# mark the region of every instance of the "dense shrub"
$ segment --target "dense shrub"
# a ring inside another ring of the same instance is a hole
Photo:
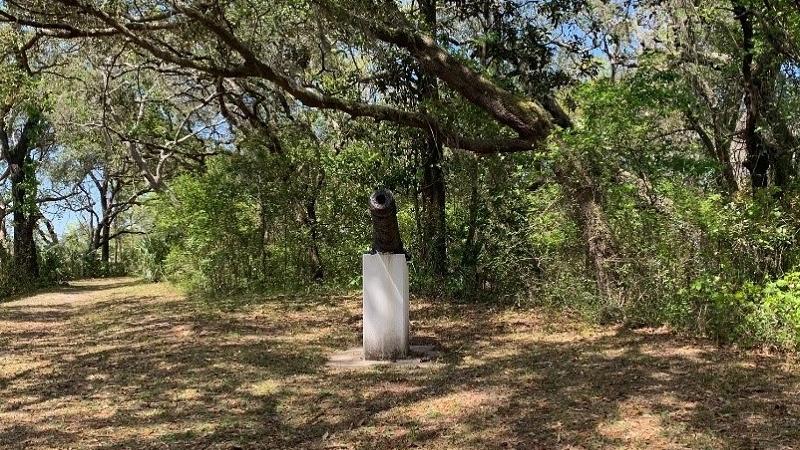
[[[708,318],[709,333],[722,342],[749,346],[766,345],[788,350],[797,350],[800,346],[800,272],[790,272],[775,280],[761,284],[747,283],[740,289],[734,290],[724,286],[718,286],[712,291],[709,284],[705,286],[698,283],[695,288],[710,299]],[[719,279],[714,284],[720,285]]]

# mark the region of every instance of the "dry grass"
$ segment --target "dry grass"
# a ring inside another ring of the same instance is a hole
[[[118,279],[86,282],[0,306],[0,449],[129,448],[134,449],[383,448],[565,448],[743,448],[786,449],[800,446],[800,371],[789,358],[718,349],[706,343],[682,340],[661,330],[628,331],[614,328],[592,328],[535,313],[413,300],[412,327],[417,338],[438,343],[444,356],[430,367],[378,367],[353,371],[338,371],[325,367],[326,355],[358,344],[360,327],[359,297],[233,299],[226,305],[212,305],[186,299],[168,286]]]

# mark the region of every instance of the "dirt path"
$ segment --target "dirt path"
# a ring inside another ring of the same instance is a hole
[[[685,341],[658,330],[625,331],[613,328],[589,328],[567,320],[472,305],[457,306],[413,300],[412,325],[416,339],[439,344],[444,356],[432,366],[419,368],[379,367],[356,371],[337,371],[324,366],[328,354],[359,343],[359,297],[319,297],[237,298],[211,304],[186,299],[166,285],[145,284],[129,278],[76,283],[71,287],[0,305],[0,449],[143,448],[220,449],[298,448],[522,448],[748,448],[779,449],[800,448],[800,369],[786,358],[721,350],[702,342]]]

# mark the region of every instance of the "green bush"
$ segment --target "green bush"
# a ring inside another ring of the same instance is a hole
[[[680,291],[676,296],[692,305],[685,313],[684,317],[694,317],[697,324],[701,324],[701,331],[721,343],[738,345],[744,347],[760,347],[765,346],[787,350],[800,350],[800,272],[790,272],[779,278],[759,284],[749,282],[738,288],[720,277],[711,277],[695,280],[691,287]]]
[[[241,186],[234,177],[228,177],[228,160],[218,159],[213,162],[205,174],[198,176],[184,176],[176,180],[171,187],[173,196],[163,196],[155,206],[157,233],[163,236],[169,246],[169,252],[165,255],[162,243],[153,239],[144,241],[139,255],[145,259],[140,262],[146,276],[154,278],[162,276],[161,260],[166,277],[175,281],[191,291],[220,292],[230,292],[246,288],[258,278],[251,275],[258,264],[256,256],[259,252],[252,247],[258,242],[259,222],[252,197]]]
[[[162,281],[165,275],[165,269],[164,264],[170,250],[163,237],[155,233],[145,236],[137,242],[136,253],[136,264],[135,273],[147,280],[155,282]]]

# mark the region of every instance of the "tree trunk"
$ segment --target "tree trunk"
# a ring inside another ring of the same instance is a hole
[[[742,189],[746,184],[746,179],[743,168],[749,173],[751,186],[754,193],[757,189],[768,187],[768,176],[772,158],[757,128],[762,110],[762,97],[765,90],[769,90],[772,83],[764,83],[763,75],[771,79],[768,64],[760,64],[754,68],[754,34],[751,11],[734,0],[734,15],[740,24],[742,35],[742,55],[741,70],[744,90],[740,112],[731,146],[731,161],[734,167],[738,188]]]
[[[267,236],[268,223],[267,222],[267,204],[259,189],[259,217],[260,221],[259,230],[259,249],[260,273],[259,278],[263,280],[267,279],[267,265],[268,261],[267,246],[268,241]]]
[[[13,157],[9,159],[11,169],[12,199],[14,239],[13,248],[13,265],[19,278],[25,281],[33,280],[39,277],[38,254],[35,241],[36,219],[36,214],[30,210],[32,202],[28,201],[28,197],[36,194],[28,191],[27,184],[28,180],[27,167],[31,162],[26,153],[22,158]]]
[[[422,135],[422,173],[421,188],[423,219],[421,258],[429,273],[438,278],[444,278],[448,272],[447,255],[446,198],[446,187],[443,168],[443,145],[432,130]],[[439,96],[437,79],[420,72],[419,77],[420,101],[424,103],[438,100]],[[437,30],[437,0],[420,0],[420,6],[424,21],[431,35],[435,38]]]
[[[318,283],[322,282],[324,278],[324,269],[321,258],[318,242],[318,226],[316,210],[316,204],[317,200],[316,195],[307,198],[304,211],[304,222],[308,230],[308,252],[310,267],[310,271],[314,281]]]
[[[13,148],[9,146],[8,135],[6,129],[0,129],[0,139],[6,155],[6,160],[9,166],[12,195],[12,209],[14,237],[12,262],[17,275],[24,283],[37,279],[39,275],[38,254],[35,239],[36,225],[39,214],[35,202],[37,193],[35,185],[36,181],[33,169],[33,162],[30,157],[30,150],[41,124],[40,115],[35,112],[29,115],[19,135],[19,139]]]
[[[624,303],[624,296],[617,268],[619,257],[618,250],[606,218],[602,205],[602,194],[589,171],[576,157],[571,157],[556,168],[556,178],[565,191],[567,198],[575,199],[572,208],[572,214],[581,232],[585,252],[591,269],[594,273],[599,292],[613,306],[621,307]]]
[[[424,145],[422,178],[421,182],[422,218],[423,228],[422,232],[423,242],[421,249],[421,258],[430,274],[438,278],[445,277],[448,271],[447,258],[446,199],[446,188],[442,166],[443,160],[443,147],[433,136],[428,135]]]
[[[746,134],[747,132],[747,125],[748,115],[745,98],[743,98],[741,103],[733,137],[730,144],[729,153],[729,158],[735,183],[734,190],[737,191],[744,189],[748,183],[748,173],[746,168],[746,164],[748,151]]]
[[[99,245],[101,252],[101,270],[104,275],[108,275],[109,261],[109,248],[111,221],[110,214],[110,207],[108,193],[109,189],[107,173],[104,172],[102,182],[97,184],[99,192],[101,207],[101,219],[98,228]]]
[[[101,263],[102,263],[103,271],[108,274],[110,263],[110,224],[105,221],[102,225]]]
[[[479,287],[478,282],[478,274],[477,267],[481,246],[478,241],[478,218],[480,202],[479,193],[479,169],[477,160],[469,160],[470,182],[471,186],[467,228],[467,234],[461,260],[461,266],[464,271],[465,280],[468,291],[473,292]]]
[[[11,255],[6,247],[7,234],[6,223],[6,217],[8,216],[9,212],[8,206],[0,198],[0,264],[4,264],[9,257]]]
[[[310,192],[306,194],[300,218],[300,222],[306,227],[308,235],[307,248],[308,258],[311,276],[315,282],[320,283],[324,280],[324,267],[322,261],[319,245],[319,236],[317,212],[317,201],[325,181],[326,174],[324,170],[320,165],[314,181],[309,188]]]

